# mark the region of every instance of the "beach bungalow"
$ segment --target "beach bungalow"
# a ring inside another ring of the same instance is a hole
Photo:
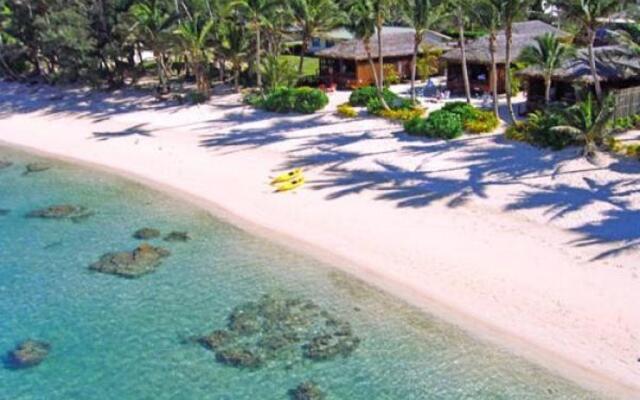
[[[490,82],[491,56],[489,49],[489,39],[487,35],[466,44],[466,54],[469,79],[472,93],[479,94],[491,92]],[[512,57],[514,61],[527,46],[535,44],[535,38],[549,32],[563,38],[570,38],[569,34],[541,21],[535,20],[516,23],[513,26]],[[454,94],[464,94],[464,84],[461,61],[461,51],[458,47],[443,54],[442,59],[447,63],[447,89]],[[498,76],[498,93],[505,94],[506,54],[505,50],[506,40],[505,31],[499,31],[497,37],[497,48],[496,57]]]
[[[596,65],[597,71],[604,92],[616,92],[616,117],[621,117],[640,114],[640,58],[631,48],[620,46],[595,47]],[[588,91],[593,91],[594,82],[589,63],[586,49],[581,49],[575,56],[563,63],[562,67],[555,70],[552,75],[551,96],[551,101],[571,104],[579,100],[581,93]],[[527,80],[527,110],[532,111],[541,108],[544,104],[544,83],[542,71],[538,66],[531,66],[519,72],[518,75]]]
[[[319,78],[322,83],[350,89],[374,84],[374,77],[362,40],[353,39],[339,43],[332,47],[317,52],[316,55],[319,59],[320,64],[319,73]],[[410,78],[411,70],[410,66],[414,47],[414,31],[409,28],[403,28],[403,31],[393,30],[387,31],[387,28],[383,28],[382,33],[383,53],[385,66],[392,66],[400,79],[405,80]],[[432,31],[427,31],[423,37],[423,44],[427,44],[433,49],[446,50],[450,48],[451,37]],[[375,59],[374,64],[377,69],[378,66],[377,60],[378,50],[377,40],[371,40],[371,52]]]

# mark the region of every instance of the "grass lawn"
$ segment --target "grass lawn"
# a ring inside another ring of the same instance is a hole
[[[305,57],[303,64],[303,76],[317,75],[319,68],[319,59],[311,57]],[[279,59],[284,59],[288,61],[297,68],[299,64],[299,56],[295,55],[281,55]]]

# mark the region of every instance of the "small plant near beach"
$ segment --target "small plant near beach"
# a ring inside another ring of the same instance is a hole
[[[372,99],[379,100],[376,88],[372,86],[366,86],[354,90],[351,94],[349,100],[349,105],[356,107],[367,107]],[[398,103],[399,100],[404,100],[396,94],[389,89],[385,88],[382,93],[384,98],[387,102],[390,107],[392,107],[392,103]]]
[[[462,135],[463,131],[463,123],[461,117],[457,114],[443,110],[438,110],[433,112],[426,118],[415,118],[405,123],[404,127],[407,132],[412,135],[432,137],[432,138],[453,139]]]
[[[495,114],[489,111],[479,109],[465,102],[449,102],[441,109],[459,115],[462,120],[465,132],[472,133],[486,133],[494,131],[499,126],[499,121]]]
[[[539,147],[548,148],[559,150],[576,143],[573,137],[567,133],[554,130],[553,127],[561,125],[566,122],[565,118],[560,110],[552,107],[548,107],[543,110],[536,111],[530,114],[525,121],[518,122],[507,129],[505,135],[507,139],[525,142]]]
[[[605,144],[612,131],[611,122],[613,118],[614,108],[614,102],[613,97],[608,97],[603,101],[602,105],[598,105],[591,95],[588,95],[585,101],[576,104],[564,112],[565,122],[551,128],[551,132],[564,133],[570,135],[575,141],[583,146],[583,155],[588,159],[592,159],[595,157],[597,150]]]
[[[394,85],[400,83],[400,78],[394,65],[390,64],[385,64],[383,68],[384,74],[384,84],[388,86],[389,85]]]
[[[347,118],[354,118],[358,116],[358,114],[357,110],[348,103],[343,103],[345,104],[340,104],[337,108],[337,114],[341,116]]]
[[[189,103],[193,105],[206,103],[205,102],[209,99],[207,95],[201,92],[197,91],[192,91],[188,93],[187,92],[186,98]]]
[[[488,133],[494,131],[498,127],[499,123],[498,119],[493,112],[488,111],[484,110],[475,109],[474,111],[473,118],[464,121],[464,130],[469,133]]]
[[[414,107],[408,109],[404,108],[398,109],[385,110],[381,110],[378,115],[384,118],[396,121],[400,121],[405,122],[413,119],[422,117],[426,111],[424,108],[418,107]]]
[[[303,87],[299,88],[281,87],[268,93],[263,97],[253,95],[245,97],[245,101],[257,107],[262,108],[268,111],[283,113],[296,112],[304,114],[310,114],[323,108],[328,104],[329,100],[326,94],[318,89]]]

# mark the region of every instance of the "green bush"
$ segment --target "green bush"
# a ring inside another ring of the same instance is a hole
[[[294,111],[305,114],[310,114],[323,108],[330,102],[327,96],[323,91],[308,87],[301,87],[293,90],[295,103],[294,106]]]
[[[469,121],[467,120],[473,119],[476,115],[476,111],[477,109],[473,106],[465,102],[461,101],[455,101],[457,102],[452,102],[445,104],[442,108],[443,111],[451,112],[452,113],[457,114],[462,118],[463,123]]]
[[[464,130],[469,133],[486,133],[494,131],[498,127],[499,123],[498,119],[493,112],[484,110],[474,109],[473,117],[463,122]]]
[[[405,108],[399,109],[383,110],[382,109],[378,115],[384,118],[397,121],[409,121],[413,119],[421,117],[425,113],[426,109],[416,107],[408,109]]]
[[[415,118],[405,123],[405,129],[409,134],[432,137],[434,138],[451,139],[461,136],[463,132],[463,125],[461,117],[457,114],[444,110],[437,110],[432,113],[425,119],[419,118]]]
[[[394,85],[400,83],[400,78],[397,72],[396,67],[392,64],[385,64],[383,68],[384,76],[384,82],[385,86],[390,85]]]
[[[245,101],[255,106],[269,111],[281,113],[296,112],[306,114],[312,113],[323,108],[328,104],[329,100],[325,93],[317,89],[305,87],[298,88],[280,87],[268,93],[264,98],[256,96],[249,96],[245,97]]]
[[[465,102],[459,102],[461,101],[448,103],[442,108],[443,111],[450,112],[459,115],[463,123],[464,130],[470,133],[482,133],[491,132],[497,128],[499,124],[499,121],[492,112],[479,109]]]
[[[407,133],[411,135],[420,136],[427,136],[426,123],[426,119],[424,118],[416,117],[404,123],[404,128]]]
[[[268,93],[261,102],[261,107],[268,111],[283,113],[291,112],[294,109],[295,103],[294,89],[289,87],[279,87]]]
[[[191,91],[186,94],[187,101],[191,104],[200,104],[204,103],[208,100],[207,96],[199,92],[195,91]]]
[[[548,107],[546,110],[533,112],[528,116],[526,120],[514,125],[507,129],[506,136],[508,139],[523,141],[541,147],[548,147],[555,150],[559,150],[576,143],[573,137],[566,133],[557,131],[551,128],[566,124],[566,120],[560,111]]]
[[[371,86],[363,87],[354,90],[351,94],[349,100],[349,104],[355,107],[359,106],[360,107],[366,107],[370,100],[377,97],[377,91],[375,87]]]

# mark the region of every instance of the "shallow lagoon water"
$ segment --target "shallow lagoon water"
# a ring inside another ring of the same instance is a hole
[[[601,398],[506,351],[473,338],[460,329],[417,310],[322,263],[250,235],[211,216],[207,212],[126,180],[59,162],[51,162],[53,169],[24,176],[25,163],[44,160],[0,147],[0,157],[15,164],[0,171],[0,209],[10,210],[0,217],[0,353],[4,354],[25,338],[45,339],[53,345],[49,357],[38,367],[21,370],[0,369],[0,399],[265,399],[288,399],[287,391],[305,380],[315,381],[331,399],[592,399]],[[352,356],[319,362],[299,358],[277,359],[256,370],[239,369],[217,363],[213,353],[183,339],[225,327],[228,314],[237,306],[267,294],[311,300],[350,325],[362,341]],[[154,273],[133,280],[91,272],[87,267],[106,252],[133,249],[140,243],[131,236],[141,227],[155,227],[166,233],[173,230],[188,231],[193,239],[185,243],[166,243],[158,239],[149,242],[168,248],[172,253]],[[61,203],[72,203],[90,208],[96,214],[80,222],[33,219],[23,217],[31,210]]]

